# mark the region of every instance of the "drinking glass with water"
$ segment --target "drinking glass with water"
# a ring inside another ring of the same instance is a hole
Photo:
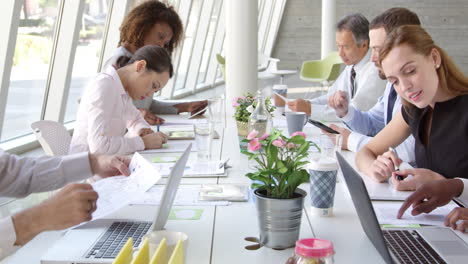
[[[213,125],[209,122],[205,122],[207,123],[196,123],[194,127],[195,129],[195,142],[198,150],[197,157],[199,161],[207,161],[211,160],[211,149],[213,138],[214,130]]]

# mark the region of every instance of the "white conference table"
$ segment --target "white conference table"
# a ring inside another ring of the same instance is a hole
[[[215,264],[244,263],[284,263],[293,253],[293,248],[282,250],[275,250],[263,247],[257,250],[248,250],[243,247],[254,243],[243,240],[247,237],[258,237],[258,225],[255,204],[251,201],[234,203],[228,206],[175,206],[175,208],[202,208],[203,212],[200,220],[168,220],[165,229],[184,232],[189,235],[186,259],[186,264],[200,264],[211,263]],[[369,263],[376,264],[384,262],[363,231],[347,188],[340,174],[336,189],[333,217],[323,217],[315,216],[311,213],[310,198],[306,196],[300,233],[300,238],[316,237],[332,241],[335,248],[334,263]],[[237,132],[233,118],[229,117],[225,129],[219,128],[221,138],[214,143],[214,153],[222,158],[230,158],[229,165],[233,166],[229,171],[227,177],[207,178],[184,178],[181,184],[193,184],[216,183],[220,184],[237,183],[249,184],[250,180],[244,176],[249,170],[247,156],[240,154],[237,137]],[[63,231],[43,232],[8,259],[6,263],[40,263],[40,258],[52,244],[63,235]],[[156,211],[156,206],[131,205],[125,207],[108,217],[125,219],[152,220]],[[307,125],[304,132],[312,136],[320,133],[318,129]],[[344,155],[353,165],[354,153],[344,151]],[[309,187],[307,183],[300,187],[309,192]],[[468,236],[457,232],[467,242]],[[192,152],[190,159],[195,158],[196,153]],[[166,154],[152,154],[147,157],[153,156]],[[168,121],[172,117],[163,117]]]

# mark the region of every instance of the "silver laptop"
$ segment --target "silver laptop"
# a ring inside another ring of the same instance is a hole
[[[468,259],[468,245],[449,228],[441,227],[399,228],[389,228],[381,229],[372,206],[369,196],[363,181],[360,176],[343,157],[341,154],[337,153],[337,157],[343,174],[363,229],[366,234],[386,263],[467,263]]]
[[[179,185],[191,150],[191,143],[186,149],[183,154],[174,166],[171,172],[164,190],[162,198],[153,222],[110,219],[100,219],[93,221],[69,231],[52,246],[41,259],[41,263],[46,264],[52,263],[56,264],[89,263],[112,263],[115,258],[130,236],[133,238],[134,248],[138,247],[144,235],[151,231],[163,229],[167,221]]]

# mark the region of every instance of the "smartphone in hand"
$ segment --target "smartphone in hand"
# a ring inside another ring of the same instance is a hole
[[[192,115],[189,116],[188,119],[191,119],[198,116],[198,115],[202,115],[208,108],[208,106],[207,106],[203,108],[197,112]]]
[[[328,132],[329,133],[336,134],[340,134],[339,132],[320,122],[312,119],[308,119],[308,122],[317,127]]]

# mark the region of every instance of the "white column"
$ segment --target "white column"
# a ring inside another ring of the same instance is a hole
[[[258,11],[258,0],[227,0],[225,9],[226,23],[225,53],[226,61],[226,93],[227,107],[229,107],[233,97],[240,96],[249,91],[253,93],[257,92],[257,73],[258,33],[257,17]]]
[[[322,17],[321,40],[321,58],[324,59],[331,51],[335,50],[335,36],[336,14],[336,0],[322,0]]]

